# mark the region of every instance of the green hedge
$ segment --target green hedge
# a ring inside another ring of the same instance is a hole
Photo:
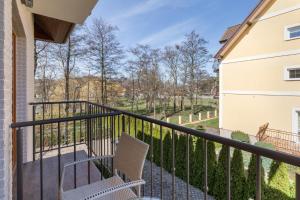
[[[226,193],[227,195],[226,186],[227,186],[226,181],[227,180],[226,177],[226,162],[228,154],[228,148],[224,145],[222,145],[222,148],[219,155],[218,162],[216,169],[215,176],[215,181],[214,185],[213,194],[216,200],[226,200]]]
[[[257,158],[255,154],[252,154],[251,157],[248,167],[248,180],[247,178],[248,192],[249,198],[255,199],[256,193],[256,160]],[[266,186],[265,179],[265,172],[263,167],[261,164],[261,175],[262,191],[265,191]],[[264,199],[264,192],[262,192],[262,199]],[[262,160],[260,157],[260,162],[262,162]]]
[[[283,199],[283,200],[287,197],[291,196],[290,185],[290,181],[288,175],[288,171],[287,164],[280,162],[274,160],[271,165],[270,171],[269,174],[269,180],[268,178],[269,183],[269,187],[268,189],[272,191],[273,190],[279,190],[276,192],[268,192],[266,195],[266,199]]]
[[[261,147],[273,150],[275,150],[275,148],[273,144],[264,142],[263,141],[259,141],[255,143],[255,145]]]
[[[248,189],[247,187],[245,174],[244,167],[242,152],[241,150],[235,149],[233,153],[233,156],[231,162],[231,192],[232,200],[239,200],[248,199]]]
[[[246,199],[250,198],[255,199],[256,175],[256,156],[252,154],[246,177],[243,164],[243,156],[241,150],[234,150],[233,156],[231,162],[231,183],[232,199]],[[226,161],[228,153],[227,147],[223,145],[217,160],[217,157],[215,147],[216,143],[208,141],[207,143],[208,159],[208,193],[214,196],[216,200],[225,200],[227,192],[226,189],[227,172],[226,165],[227,167]],[[168,129],[163,129],[162,139],[163,151],[163,167],[170,173],[172,173],[172,143],[174,138],[175,162],[176,176],[186,181],[187,179],[187,135],[179,134],[174,133],[174,137],[172,140],[172,135]],[[269,175],[269,180],[267,185],[264,180],[265,174],[262,166],[262,191],[263,199],[270,200],[280,199],[285,200],[290,200],[294,196],[293,192],[294,188],[290,184],[286,165],[275,161],[273,161]],[[204,139],[191,136],[189,137],[190,173],[190,184],[202,190],[204,189]],[[160,131],[158,127],[153,127],[152,137],[148,134],[150,131],[150,126],[146,122],[144,125],[144,135],[141,131],[141,123],[138,123],[138,128],[137,137],[149,144],[153,143],[153,149],[150,148],[147,159],[151,160],[151,151],[153,151],[153,162],[159,166],[161,165],[161,150]],[[244,141],[246,140],[243,134],[237,133],[238,137]],[[132,125],[130,129],[132,133]]]
[[[195,147],[195,151],[194,155],[195,155],[192,161],[193,161],[193,166],[192,171],[193,177],[192,175],[191,183],[198,188],[203,189],[204,183],[204,152],[203,139],[201,138],[197,138]]]
[[[232,139],[247,143],[250,143],[250,140],[249,135],[248,135],[245,133],[241,131],[235,131],[231,133],[231,137]]]

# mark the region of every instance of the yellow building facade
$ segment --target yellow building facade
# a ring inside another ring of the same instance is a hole
[[[269,128],[292,132],[299,135],[300,131],[300,0],[263,0],[239,27],[227,40],[216,56],[220,62],[219,74],[220,76],[220,118],[219,125],[221,129],[230,130],[240,130],[255,136],[258,131],[259,126],[265,123],[269,123]]]

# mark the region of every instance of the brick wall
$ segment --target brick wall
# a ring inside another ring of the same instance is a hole
[[[16,82],[16,96],[17,94],[16,103],[16,111],[17,109],[16,117],[18,122],[24,121],[28,121],[29,120],[27,116],[28,112],[27,110],[29,106],[27,100],[27,65],[26,44],[26,38],[24,37],[17,37],[16,44],[16,51],[17,49],[16,56],[16,77],[17,75]],[[27,156],[27,134],[28,132],[26,127],[24,130],[23,128],[23,160],[24,162],[28,161]]]
[[[11,188],[12,183],[11,179],[12,175],[11,166],[11,131],[9,127],[12,118],[11,113],[11,106],[12,96],[11,92],[12,74],[12,22],[12,5],[11,0],[0,0],[0,200],[5,199],[12,199],[12,186]]]

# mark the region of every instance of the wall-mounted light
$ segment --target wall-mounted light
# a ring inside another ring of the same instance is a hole
[[[28,7],[32,8],[33,6],[33,0],[22,0],[20,1]]]

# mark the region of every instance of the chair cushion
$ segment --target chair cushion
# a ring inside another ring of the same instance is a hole
[[[124,183],[124,181],[118,176],[113,176],[113,177],[87,185],[79,187],[78,188],[66,191],[61,194],[62,198],[62,200],[83,200],[87,197],[102,190],[118,185]],[[127,200],[136,197],[135,193],[130,189],[124,189],[97,199],[98,200],[123,200],[121,199]]]

